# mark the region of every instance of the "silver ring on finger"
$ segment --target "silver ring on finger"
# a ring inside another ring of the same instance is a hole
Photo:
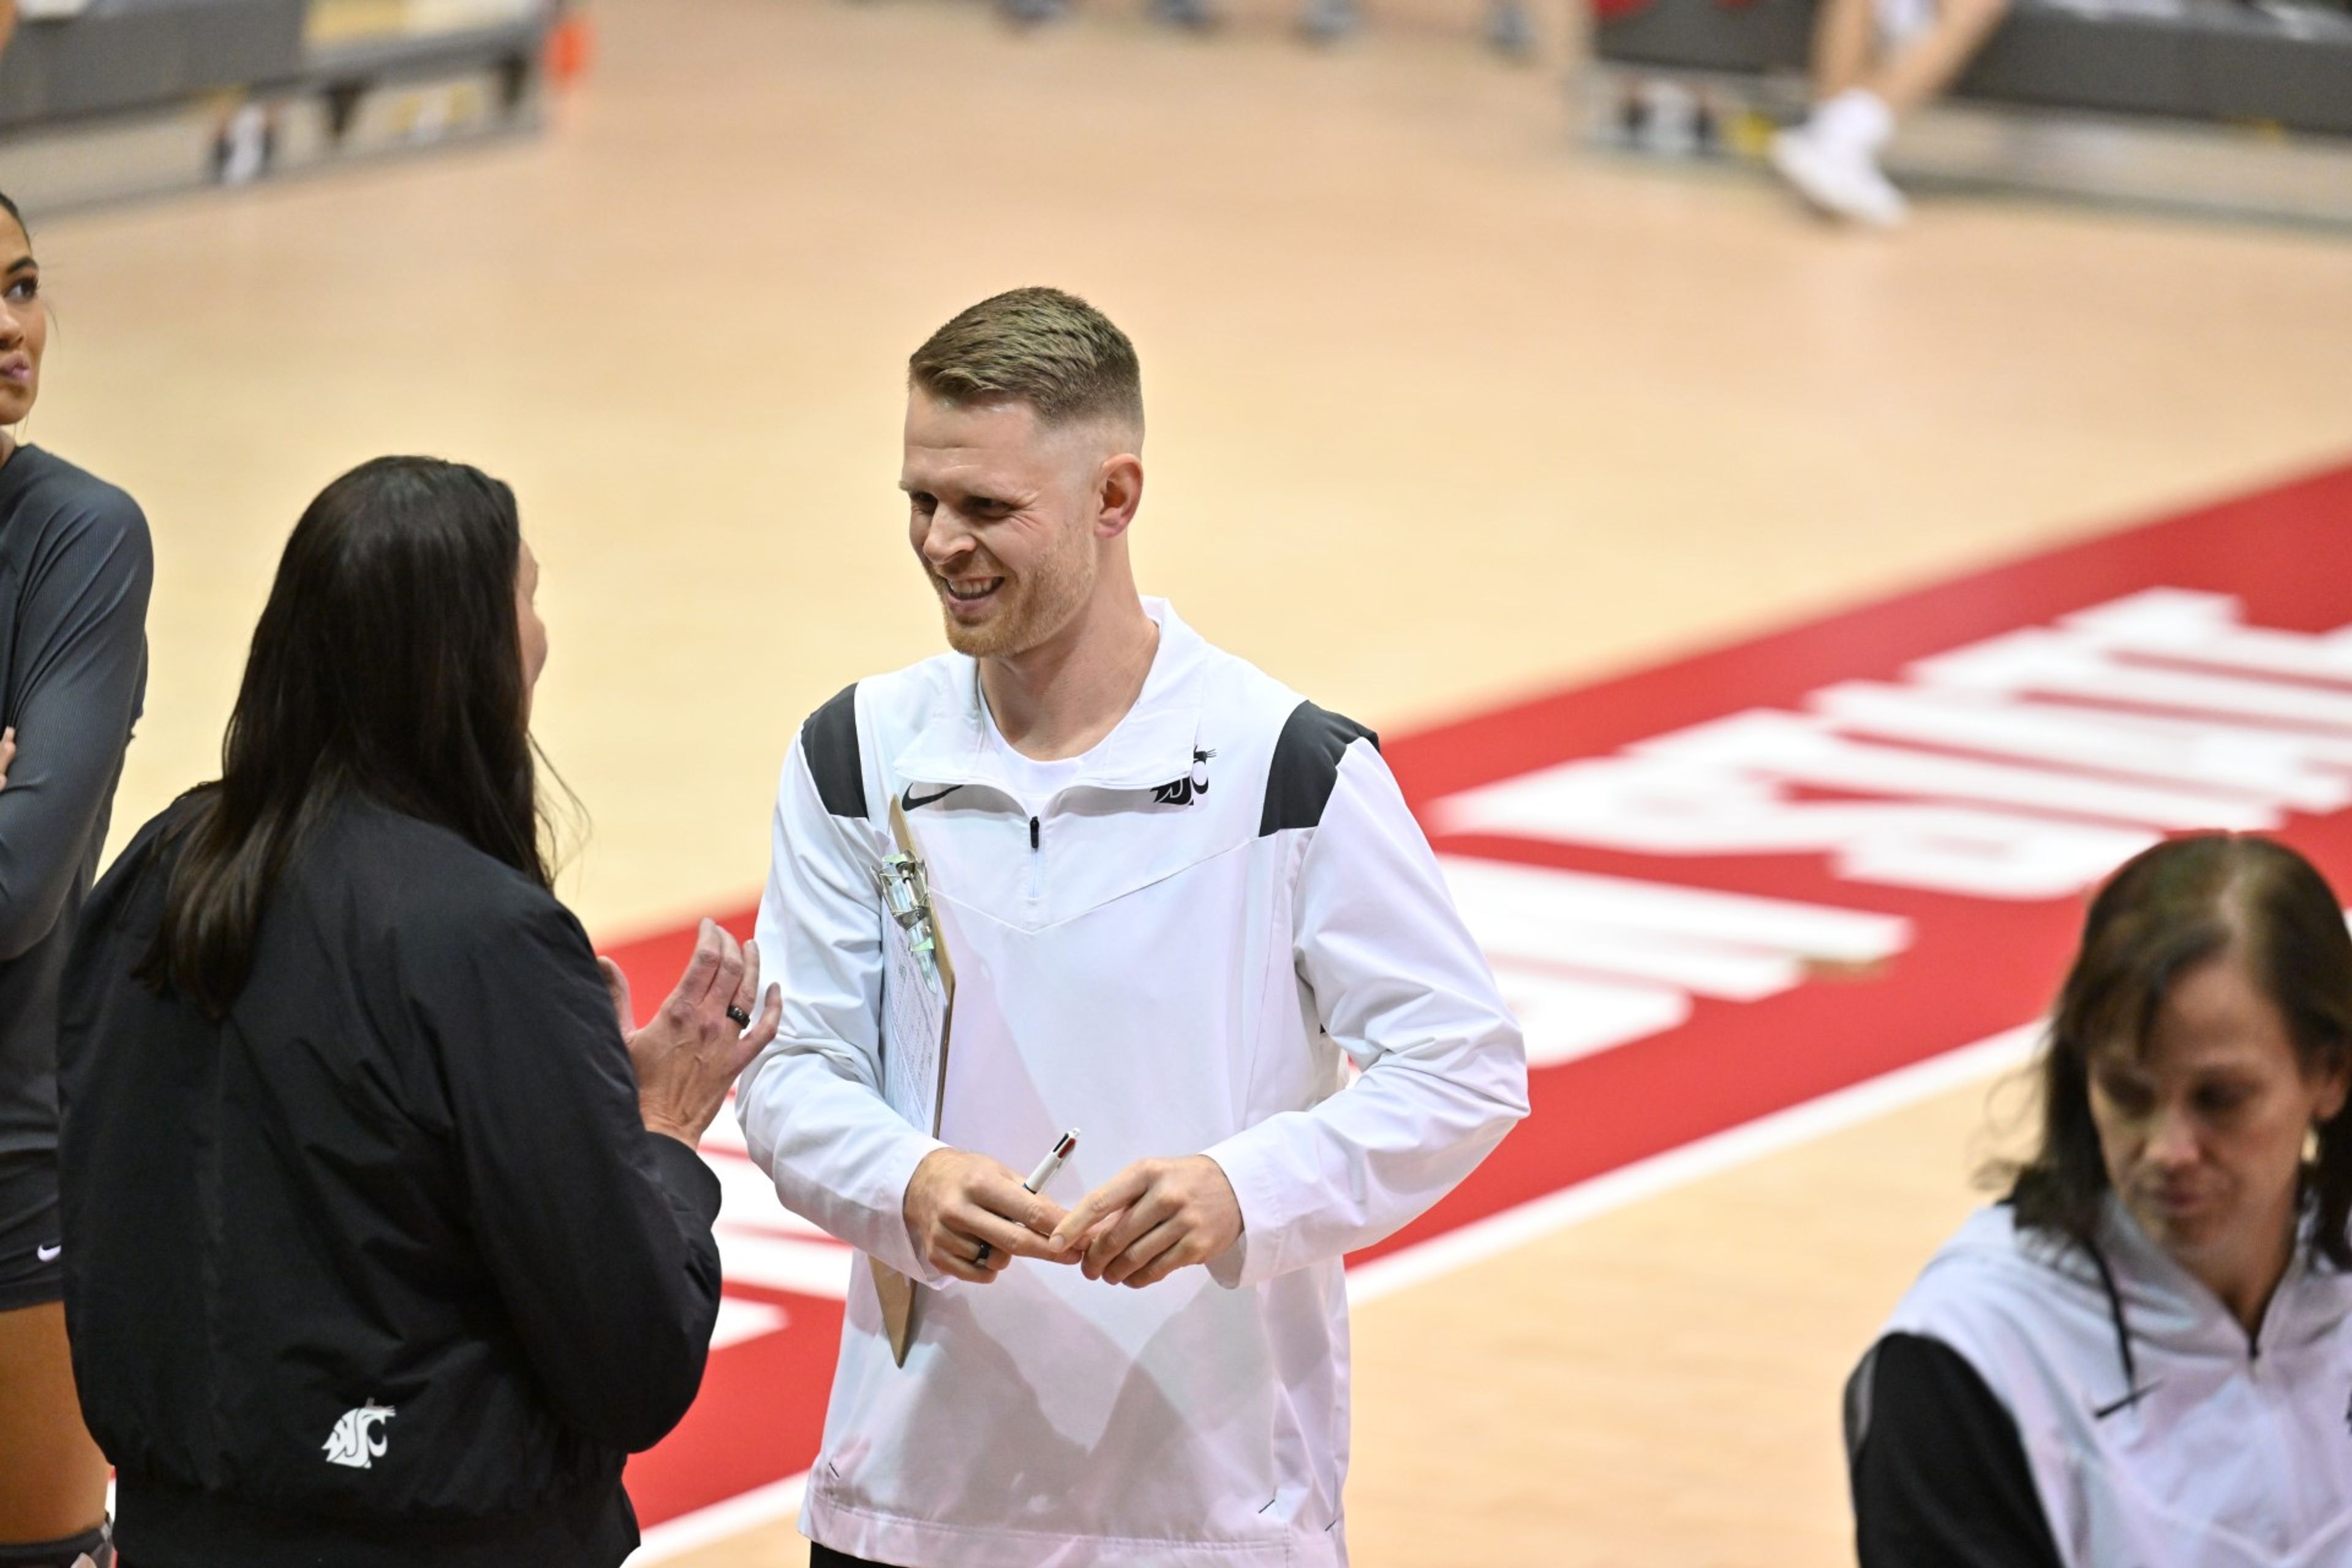
[[[751,1014],[739,1005],[731,1004],[726,1008],[726,1016],[740,1027],[747,1028],[751,1025],[752,1019]]]

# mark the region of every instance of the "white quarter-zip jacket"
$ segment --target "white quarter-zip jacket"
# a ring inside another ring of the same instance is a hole
[[[1052,799],[1022,799],[980,696],[974,660],[949,654],[847,689],[807,721],[784,765],[757,942],[786,999],[782,1033],[745,1072],[736,1102],[750,1150],[792,1210],[924,1284],[907,1364],[894,1365],[866,1270],[853,1283],[822,1454],[811,1474],[802,1524],[833,1549],[906,1568],[1336,1568],[1346,1561],[1340,1498],[1349,1445],[1348,1336],[1341,1257],[1403,1226],[1461,1180],[1527,1111],[1523,1041],[1369,731],[1313,704],[1190,631],[1161,600],[1145,600],[1160,641],[1139,701]],[[1026,1171],[1072,1126],[1084,1138],[1047,1194],[1067,1205],[1138,1158],[1209,1153],[1232,1181],[1244,1235],[1224,1256],[1140,1290],[1088,1280],[1074,1267],[1020,1259],[985,1287],[936,1274],[916,1256],[902,1217],[903,1193],[918,1163],[944,1142]],[[877,1092],[884,921],[874,881],[894,795],[907,811],[958,979],[940,1139],[916,1131]]]
[[[2301,1247],[2252,1337],[2217,1298],[2151,1241],[2111,1197],[2097,1248],[2113,1279],[2109,1289],[2092,1253],[2017,1227],[2008,1205],[1980,1211],[1931,1262],[1889,1321],[1887,1333],[1927,1339],[1958,1352],[2011,1417],[2052,1541],[2066,1568],[2344,1568],[2352,1559],[2352,1281]],[[1934,1414],[1890,1409],[1864,1392],[1856,1403],[1867,1420],[1936,1419]]]

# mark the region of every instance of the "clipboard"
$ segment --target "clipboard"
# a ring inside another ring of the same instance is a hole
[[[955,981],[951,963],[934,913],[925,864],[919,858],[901,803],[894,795],[887,813],[895,851],[878,864],[874,874],[885,917],[881,1047],[884,1099],[912,1125],[936,1138],[942,1110]],[[896,1363],[903,1366],[910,1344],[918,1290],[916,1281],[868,1254],[867,1259]]]

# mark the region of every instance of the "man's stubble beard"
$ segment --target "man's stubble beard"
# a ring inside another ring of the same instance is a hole
[[[1083,607],[1094,586],[1093,560],[1083,537],[1071,547],[1040,560],[1019,580],[1009,577],[1001,594],[1007,595],[997,615],[980,626],[964,626],[957,620],[950,605],[941,603],[945,637],[953,651],[977,658],[1009,657],[1027,652],[1059,632]],[[933,575],[934,592],[945,595]]]

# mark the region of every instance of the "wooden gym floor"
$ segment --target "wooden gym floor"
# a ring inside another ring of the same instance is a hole
[[[1825,231],[1761,184],[1580,156],[1552,67],[1501,66],[1436,1],[1337,50],[1298,47],[1267,0],[1205,40],[1152,32],[1129,0],[1029,37],[947,0],[604,0],[597,67],[537,142],[35,225],[59,326],[30,437],[124,485],[147,506],[158,541],[151,699],[117,809],[116,839],[215,766],[220,729],[279,542],[309,496],[351,463],[403,448],[468,458],[515,483],[541,560],[554,654],[537,708],[542,742],[593,817],[564,889],[599,937],[614,940],[745,902],[761,880],[775,769],[799,718],[848,679],[932,651],[935,616],[906,561],[895,480],[904,353],[955,309],[1005,286],[1047,280],[1094,298],[1139,341],[1152,419],[1139,570],[1209,636],[1382,731],[1409,729],[1874,597],[2341,457],[2352,337],[2352,247],[2323,238],[1970,200],[1929,201],[1898,237]],[[1370,1303],[1359,1312],[1350,1533],[1359,1564],[1822,1564],[1846,1552],[1836,1396],[1844,1373],[1916,1266],[1976,1199],[1965,1177],[1986,1144],[1983,1087],[1971,1085],[1704,1180]],[[787,1523],[677,1558],[710,1567],[804,1562]]]

